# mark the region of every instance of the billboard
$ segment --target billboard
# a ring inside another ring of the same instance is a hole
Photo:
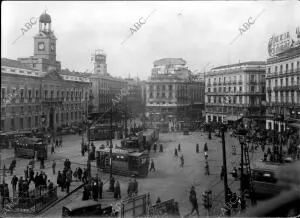
[[[290,48],[291,48],[292,43],[292,39],[289,32],[286,32],[286,33],[279,35],[275,36],[274,34],[270,39],[268,45],[268,50],[269,56],[273,57],[274,56],[277,54],[282,52]]]

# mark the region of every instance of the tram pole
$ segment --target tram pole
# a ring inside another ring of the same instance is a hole
[[[112,150],[113,144],[112,140],[113,136],[113,130],[112,126],[113,116],[113,107],[111,107],[110,120],[110,181],[112,178]],[[112,190],[111,188],[110,190]]]
[[[222,134],[222,145],[223,159],[224,175],[224,183],[225,199],[225,204],[229,203],[228,194],[228,186],[227,175],[227,171],[226,154],[225,137],[224,131],[225,128],[222,124],[221,128]]]

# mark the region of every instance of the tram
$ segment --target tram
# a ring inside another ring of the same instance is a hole
[[[22,138],[20,138],[15,142],[14,146],[16,158],[17,157],[34,158],[36,153],[38,159],[42,158],[46,159],[47,157],[47,144],[45,143],[43,143],[42,139],[38,138],[34,138],[24,137]]]
[[[140,152],[121,149],[112,149],[112,173],[117,175],[126,176],[146,177],[148,174],[148,170],[150,161],[149,160],[150,158],[148,152]],[[105,172],[110,172],[110,148],[103,148],[96,152],[97,154],[96,158],[97,162],[97,167],[101,169]]]
[[[91,127],[90,130],[90,139],[91,141],[100,140],[107,140],[114,136],[114,132],[116,131],[117,127],[118,126],[113,125],[111,129],[111,127],[110,124],[98,124],[96,125]]]

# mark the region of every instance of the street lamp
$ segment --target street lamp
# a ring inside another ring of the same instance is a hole
[[[88,143],[88,156],[87,163],[88,177],[90,180],[91,174],[91,167],[90,152],[90,131],[91,123],[88,118],[87,116],[86,118],[84,113],[82,113],[83,121],[84,119],[83,123],[85,124],[86,128],[87,137]]]

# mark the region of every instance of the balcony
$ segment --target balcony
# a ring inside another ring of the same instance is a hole
[[[62,99],[60,98],[44,98],[42,102],[44,104],[51,105],[55,105],[62,104]]]

